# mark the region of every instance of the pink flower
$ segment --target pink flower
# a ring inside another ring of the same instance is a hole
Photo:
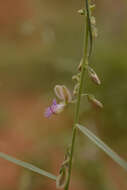
[[[50,116],[54,114],[58,114],[62,112],[64,109],[65,105],[66,104],[62,102],[58,104],[57,105],[56,99],[54,99],[51,106],[49,106],[46,110],[44,116],[45,114],[45,117],[49,118]]]

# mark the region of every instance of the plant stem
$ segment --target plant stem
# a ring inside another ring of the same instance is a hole
[[[65,190],[68,190],[69,188],[71,174],[72,166],[72,161],[74,150],[75,145],[76,133],[76,125],[79,121],[79,116],[80,106],[82,93],[83,89],[84,79],[87,61],[88,59],[88,42],[89,34],[88,23],[88,19],[86,15],[85,24],[85,32],[84,36],[85,36],[84,40],[83,57],[83,62],[81,72],[80,83],[79,90],[78,92],[76,105],[75,110],[74,122],[73,126],[72,137],[71,147],[70,158],[69,167],[68,174],[68,178],[67,183],[65,187]]]

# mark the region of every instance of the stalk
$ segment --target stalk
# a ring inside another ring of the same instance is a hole
[[[74,123],[73,125],[72,138],[70,154],[69,168],[68,171],[68,178],[67,183],[65,187],[65,190],[68,190],[69,188],[70,181],[72,168],[72,161],[75,147],[76,133],[76,125],[79,121],[79,115],[81,99],[82,94],[83,90],[84,83],[84,79],[86,68],[85,70],[86,66],[87,62],[88,64],[88,46],[89,34],[89,30],[88,15],[86,15],[85,20],[85,28],[84,37],[83,54],[83,62],[81,70],[81,74],[80,81],[79,89],[78,93],[77,98],[75,109]],[[85,0],[87,1],[89,0]]]

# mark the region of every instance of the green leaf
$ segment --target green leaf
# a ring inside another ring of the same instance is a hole
[[[127,162],[124,160],[118,155],[101,140],[90,131],[85,127],[81,125],[78,124],[76,125],[79,130],[84,134],[93,142],[102,150],[109,156],[118,164],[126,170],[127,170]]]
[[[4,159],[17,165],[32,171],[39,174],[47,177],[51,179],[56,180],[56,176],[53,175],[49,173],[48,172],[41,169],[33,165],[23,161],[17,159],[13,157],[8,155],[1,152],[0,153],[0,157]]]

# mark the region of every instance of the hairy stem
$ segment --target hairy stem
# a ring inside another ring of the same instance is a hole
[[[83,89],[84,79],[87,61],[88,61],[88,46],[89,30],[89,25],[87,16],[86,15],[85,24],[85,32],[84,36],[85,36],[84,40],[83,57],[83,62],[81,72],[80,83],[79,90],[78,92],[76,105],[75,110],[74,122],[72,136],[71,150],[70,154],[69,171],[68,171],[69,173],[67,183],[65,187],[65,190],[68,190],[69,188],[71,174],[72,166],[72,161],[74,150],[75,145],[76,133],[76,125],[79,121],[79,116],[80,106],[82,93]]]

